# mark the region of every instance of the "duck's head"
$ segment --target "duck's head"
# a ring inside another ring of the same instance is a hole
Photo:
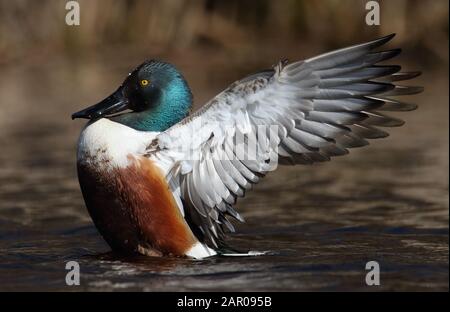
[[[80,111],[72,114],[72,119],[79,118],[93,119],[108,118],[138,130],[145,131],[163,131],[187,116],[192,104],[192,95],[190,89],[181,73],[171,64],[160,61],[151,60],[145,62],[132,71],[117,90],[112,94],[97,104]],[[123,113],[126,110],[130,111]]]

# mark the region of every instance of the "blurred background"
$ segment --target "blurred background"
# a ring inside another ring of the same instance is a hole
[[[381,0],[381,26],[365,25],[366,1],[360,0],[256,0],[238,1],[198,0],[106,1],[80,0],[80,26],[65,25],[65,0],[0,0],[0,258],[0,290],[68,290],[64,283],[64,261],[80,260],[84,275],[81,289],[86,290],[368,290],[364,283],[364,266],[366,261],[377,259],[388,268],[382,290],[448,290],[448,0]],[[282,168],[256,187],[237,207],[248,220],[230,240],[236,244],[261,249],[281,250],[279,256],[251,260],[215,259],[200,263],[185,260],[123,259],[105,253],[109,249],[96,232],[85,209],[76,177],[76,142],[84,121],[70,121],[71,113],[99,101],[116,89],[129,71],[146,59],[157,58],[173,63],[183,72],[193,91],[195,106],[199,107],[233,81],[255,71],[269,67],[282,58],[297,60],[396,32],[396,36],[388,47],[402,47],[404,52],[393,62],[400,63],[405,70],[421,70],[423,75],[411,83],[425,86],[425,93],[407,99],[420,105],[417,111],[395,115],[407,121],[405,127],[393,129],[391,137],[327,164],[294,168]]]
[[[395,45],[404,48],[403,58],[412,62],[416,68],[431,70],[445,69],[448,65],[448,4],[444,1],[427,1],[411,0],[379,1],[381,9],[381,26],[369,26],[365,25],[365,0],[319,0],[313,1],[289,0],[279,1],[259,0],[237,1],[204,0],[100,1],[80,0],[81,16],[80,26],[69,26],[65,25],[66,1],[58,0],[35,1],[21,0],[12,2],[1,0],[0,5],[0,59],[2,87],[10,92],[27,98],[15,99],[28,109],[39,109],[39,105],[30,105],[28,92],[36,99],[36,91],[69,93],[73,96],[53,108],[69,114],[73,109],[96,100],[90,93],[98,94],[98,98],[115,87],[129,70],[147,58],[161,58],[176,64],[186,75],[194,91],[197,105],[201,105],[228,83],[252,71],[267,68],[283,57],[293,60],[396,32]],[[51,81],[51,87],[38,86],[45,81]],[[23,83],[16,83],[14,74],[24,75],[18,79]],[[5,122],[18,120],[3,116]],[[31,79],[30,84],[25,85],[23,79]],[[38,82],[32,74],[38,73]],[[2,102],[2,106],[15,106]]]

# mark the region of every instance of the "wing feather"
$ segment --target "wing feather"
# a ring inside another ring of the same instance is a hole
[[[388,133],[378,128],[402,126],[403,121],[380,112],[407,111],[417,108],[414,104],[405,103],[388,97],[415,94],[422,91],[422,87],[396,85],[394,82],[412,79],[418,76],[420,72],[401,72],[401,66],[379,64],[400,54],[400,49],[373,51],[392,39],[393,34],[379,39],[331,52],[305,60],[288,64],[281,62],[272,69],[252,75],[234,83],[191,116],[157,136],[157,148],[148,151],[148,156],[174,164],[172,168],[178,168],[167,175],[171,188],[176,189],[184,205],[186,218],[199,229],[203,240],[217,247],[223,244],[224,228],[234,232],[234,226],[227,220],[226,215],[244,221],[231,205],[266,174],[275,169],[277,164],[310,164],[329,160],[333,157],[348,154],[348,149],[369,145],[368,140],[387,137]]]

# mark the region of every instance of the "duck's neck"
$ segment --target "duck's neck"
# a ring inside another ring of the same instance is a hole
[[[192,105],[192,94],[185,80],[181,78],[170,84],[162,91],[157,103],[151,108],[145,111],[128,113],[113,117],[112,120],[123,124],[140,131],[155,131],[160,132],[164,131],[173,125],[177,123],[187,116]]]

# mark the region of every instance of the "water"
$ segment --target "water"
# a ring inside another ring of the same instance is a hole
[[[128,68],[142,59],[142,55],[129,56],[124,64],[112,65],[106,60],[90,59],[75,64],[63,59],[55,59],[18,66],[7,67],[0,77],[0,93],[2,113],[0,117],[0,252],[0,290],[62,291],[83,290],[103,291],[116,290],[172,291],[239,290],[316,290],[323,291],[346,290],[448,290],[448,72],[434,73],[419,80],[428,90],[414,99],[421,105],[418,111],[402,114],[407,121],[406,127],[392,130],[392,136],[386,140],[374,142],[370,147],[353,151],[350,155],[326,164],[302,167],[284,167],[271,174],[236,206],[248,222],[237,226],[238,233],[230,237],[229,242],[236,247],[273,251],[273,255],[244,258],[214,258],[198,261],[183,259],[152,258],[140,257],[126,259],[111,253],[91,222],[84,206],[76,177],[75,160],[75,144],[83,122],[69,120],[70,113],[99,100],[115,88]],[[203,102],[231,80],[240,76],[242,69],[210,66],[201,62],[192,65],[180,59],[179,63],[193,87],[198,103]],[[76,288],[65,286],[65,262],[77,260],[81,267],[81,285]],[[381,268],[381,287],[368,287],[365,283],[365,264],[372,260],[379,261]]]

